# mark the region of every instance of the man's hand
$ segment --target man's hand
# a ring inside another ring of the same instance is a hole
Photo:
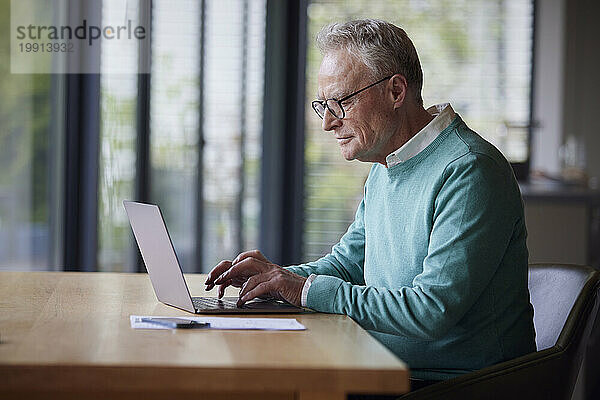
[[[218,297],[223,297],[225,288],[229,286],[241,287],[238,302],[238,307],[250,300],[259,297],[271,296],[277,299],[286,301],[296,306],[301,306],[301,294],[306,278],[288,271],[277,265],[270,262],[257,250],[242,253],[232,261],[222,261],[209,273],[206,282],[206,290],[210,290],[219,284]]]

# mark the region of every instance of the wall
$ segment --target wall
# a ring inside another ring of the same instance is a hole
[[[597,0],[537,0],[536,50],[534,88],[535,103],[534,118],[538,125],[532,138],[532,168],[558,175],[562,166],[559,156],[559,148],[569,136],[576,138],[583,154],[582,166],[593,184],[600,186],[600,119],[598,107],[600,103],[600,47],[598,43],[600,4]],[[600,384],[598,380],[600,373],[600,320],[598,320],[588,348],[585,365],[581,371],[573,399],[585,399],[600,398]],[[544,224],[554,217],[552,212],[545,212],[535,204],[527,204],[529,218],[537,216],[541,223],[528,225],[530,233],[539,232],[538,242],[551,241],[552,232],[544,228]],[[572,243],[575,249],[580,243],[580,239]],[[573,262],[577,262],[581,257],[574,257]],[[540,254],[533,258],[545,258]],[[572,224],[574,220],[570,218],[568,222]],[[577,230],[580,234],[584,228]]]
[[[536,125],[532,139],[532,168],[552,174],[559,174],[561,169],[559,154],[560,147],[569,136],[575,136],[583,150],[585,158],[584,167],[589,177],[595,178],[600,186],[600,157],[596,156],[600,148],[600,120],[597,116],[600,90],[600,47],[597,41],[599,28],[597,17],[600,13],[600,2],[593,0],[538,0],[537,5],[536,49],[535,62],[534,94],[536,101],[534,107],[534,121]]]
[[[563,127],[564,137],[571,135],[577,138],[583,146],[585,157],[585,166],[587,174],[595,180],[598,186],[600,177],[600,158],[598,154],[600,147],[600,119],[598,113],[600,90],[600,46],[598,42],[599,31],[598,16],[600,12],[600,3],[596,0],[574,0],[566,2],[566,13],[565,17],[566,27],[564,68],[565,72],[564,88]]]
[[[565,14],[566,0],[538,0],[536,6],[535,58],[534,85],[534,93],[533,125],[531,157],[531,169],[541,171],[554,175],[559,174],[561,165],[557,154],[562,141],[563,97],[565,38]]]

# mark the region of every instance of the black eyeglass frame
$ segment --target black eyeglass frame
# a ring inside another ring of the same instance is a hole
[[[334,98],[327,99],[323,100],[316,100],[312,101],[311,105],[316,114],[323,120],[325,113],[327,109],[335,118],[340,119],[345,118],[345,110],[341,103],[360,93],[372,87],[389,79],[395,75],[395,74],[388,76],[383,78],[363,88],[350,94],[339,100]],[[338,105],[342,113],[341,117],[337,115],[329,106],[328,103],[330,101],[335,101]],[[320,105],[323,109],[323,116],[318,112],[316,107]]]

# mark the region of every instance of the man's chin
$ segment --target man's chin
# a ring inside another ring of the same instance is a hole
[[[346,142],[348,143],[340,144],[340,149],[342,157],[348,161],[351,161],[356,159],[357,154],[356,149],[352,148],[354,147],[350,145],[350,142]]]
[[[342,156],[345,160],[350,161],[356,159],[356,154],[355,156],[354,152],[346,151],[345,152],[342,148],[341,153]]]

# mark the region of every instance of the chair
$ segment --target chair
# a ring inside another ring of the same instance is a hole
[[[548,264],[535,264],[529,266],[529,287],[532,304],[534,308],[534,322],[536,333],[536,342],[538,351],[408,393],[399,399],[405,400],[432,399],[503,399],[522,398],[530,400],[535,399],[570,399],[575,385],[586,347],[599,307],[600,272],[588,266]]]

